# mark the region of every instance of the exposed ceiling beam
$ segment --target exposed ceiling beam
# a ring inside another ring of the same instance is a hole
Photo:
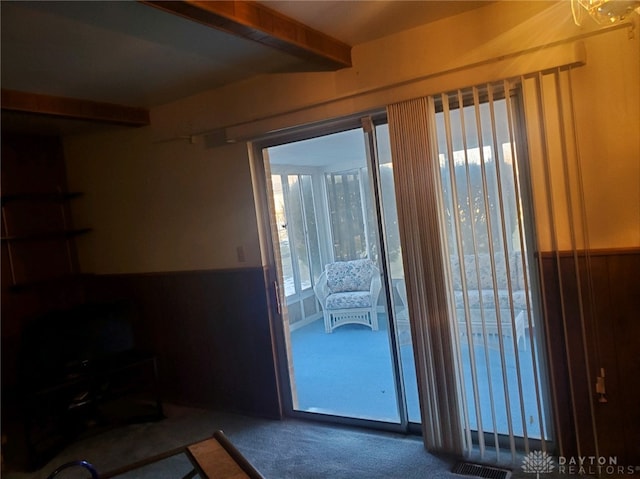
[[[84,120],[128,126],[145,126],[150,124],[149,110],[141,108],[94,101],[72,98],[54,96],[2,89],[1,94],[1,110],[36,114],[68,119]]]
[[[351,66],[351,46],[256,2],[240,0],[220,1],[203,1],[191,0],[175,1],[139,0],[142,3],[205,25],[214,28],[261,43],[270,47],[313,62],[321,68],[327,70],[335,70]]]

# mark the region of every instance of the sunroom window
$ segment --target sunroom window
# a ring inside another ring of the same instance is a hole
[[[311,175],[301,174],[275,174],[271,176],[277,214],[278,232],[283,269],[285,292],[287,297],[295,295],[311,289],[322,271],[318,238],[318,231],[312,181]]]
[[[367,197],[362,190],[366,184],[366,169],[355,169],[350,171],[335,173],[326,173],[325,178],[327,197],[328,201],[334,261],[345,261],[368,257],[370,250],[370,236],[365,226],[370,222],[366,222],[367,208],[362,199]],[[365,181],[360,180],[363,175]]]

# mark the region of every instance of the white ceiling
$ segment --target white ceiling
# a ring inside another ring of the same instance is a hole
[[[223,32],[133,1],[0,1],[1,29],[1,86],[5,89],[107,102],[148,108],[210,89],[265,73],[309,70],[312,66],[303,60],[252,41]],[[365,42],[481,6],[484,1],[322,0],[262,1],[269,7],[353,46]]]
[[[463,1],[459,0],[304,0],[285,1],[279,0],[267,0],[262,2],[271,8],[298,20],[307,25],[353,46],[461,13],[488,3],[488,0]]]

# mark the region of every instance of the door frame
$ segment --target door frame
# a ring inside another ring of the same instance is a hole
[[[369,171],[379,167],[377,159],[372,160],[369,155],[371,146],[375,147],[375,124],[386,120],[386,110],[379,109],[329,121],[293,128],[267,135],[249,142],[249,156],[258,224],[262,263],[265,270],[269,300],[269,317],[274,345],[274,354],[278,378],[278,388],[282,416],[349,425],[387,431],[420,435],[422,431],[421,424],[409,422],[404,389],[399,352],[396,347],[394,312],[391,302],[391,283],[384,254],[379,258],[384,270],[387,311],[389,315],[389,329],[392,364],[400,422],[396,423],[298,410],[294,409],[293,395],[295,391],[291,380],[292,370],[288,354],[288,333],[285,323],[286,307],[283,288],[283,277],[276,251],[277,247],[272,228],[271,213],[272,208],[268,182],[271,174],[268,164],[268,160],[263,157],[263,150],[270,147],[337,133],[351,129],[362,129],[366,142],[367,166]],[[383,220],[381,214],[382,209],[377,174],[370,171],[368,177],[371,183],[377,226],[377,241],[383,250],[385,245]],[[368,118],[373,126],[374,132],[367,132],[362,118]]]

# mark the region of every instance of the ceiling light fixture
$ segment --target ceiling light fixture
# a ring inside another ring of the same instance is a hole
[[[613,24],[621,21],[640,7],[640,0],[571,0],[571,5],[574,22],[579,26],[582,25],[582,20],[586,12],[591,17],[599,24]]]

